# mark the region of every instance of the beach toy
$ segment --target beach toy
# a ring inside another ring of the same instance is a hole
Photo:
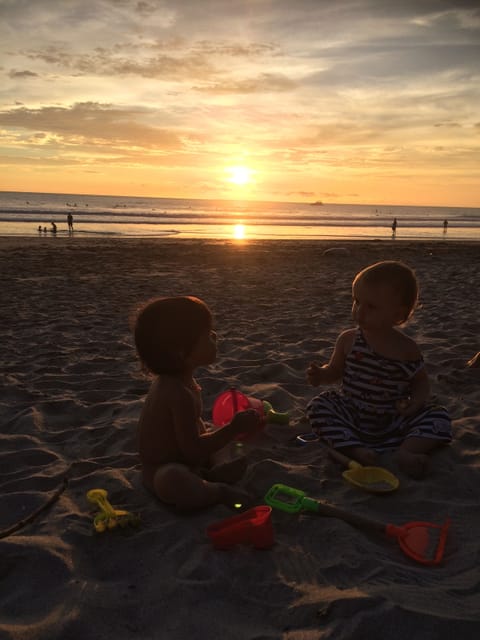
[[[218,427],[222,427],[230,422],[236,413],[250,409],[255,409],[261,418],[259,429],[260,431],[267,423],[288,424],[289,420],[289,414],[275,411],[272,406],[268,401],[263,401],[253,397],[249,397],[237,390],[232,388],[220,394],[215,400],[212,411],[212,418],[214,426]],[[241,439],[245,438],[245,434],[241,434],[237,437]]]
[[[327,450],[329,455],[347,468],[342,474],[343,478],[352,484],[367,491],[374,493],[387,493],[395,491],[399,486],[399,479],[389,471],[383,468],[375,466],[364,466],[341,453],[339,451],[325,445],[321,445]]]
[[[373,532],[380,532],[397,539],[400,547],[407,556],[422,564],[429,565],[439,564],[443,557],[448,530],[451,522],[449,518],[441,525],[428,522],[409,522],[400,526],[388,524],[361,516],[306,496],[305,492],[282,484],[274,484],[265,496],[265,500],[268,505],[289,513],[295,513],[303,511],[312,512],[322,516],[337,518],[357,527]]]
[[[262,505],[250,509],[241,514],[234,516],[213,524],[207,528],[207,534],[216,549],[227,549],[239,544],[245,544],[250,545],[257,549],[266,549],[271,547],[274,543],[274,536],[271,515],[272,510],[270,506]]]
[[[137,526],[139,523],[139,517],[127,511],[114,509],[107,499],[108,492],[103,489],[92,489],[87,492],[86,496],[90,503],[96,504],[100,508],[100,512],[94,516],[94,527],[96,531],[100,533],[108,529],[114,529],[117,525],[123,528],[129,525]]]
[[[296,436],[296,438],[297,442],[301,445],[305,445],[313,442],[317,442],[321,439],[319,437],[314,431]]]
[[[396,490],[399,486],[399,479],[389,471],[383,468],[374,466],[364,466],[341,453],[337,450],[322,443],[322,447],[327,450],[328,454],[337,461],[347,468],[342,474],[343,478],[352,484],[356,486],[372,493],[388,493]],[[297,441],[303,445],[313,442],[317,442],[321,439],[314,431],[297,436]]]

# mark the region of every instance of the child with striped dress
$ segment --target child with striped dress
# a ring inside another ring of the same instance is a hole
[[[444,408],[430,403],[429,381],[421,353],[416,343],[399,329],[412,315],[418,299],[418,283],[413,270],[403,263],[395,261],[382,261],[366,268],[356,275],[352,287],[353,304],[352,315],[358,326],[339,334],[330,362],[320,367],[315,361],[307,368],[307,380],[314,386],[341,382],[341,390],[327,390],[309,401],[306,412],[312,428],[327,442],[363,464],[374,464],[378,452],[396,449],[400,468],[411,477],[418,478],[426,473],[428,466],[428,454],[440,445],[451,442],[452,437],[450,417]]]

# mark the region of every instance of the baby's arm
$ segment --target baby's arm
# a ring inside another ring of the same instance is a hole
[[[337,339],[334,351],[328,364],[321,366],[312,361],[307,370],[307,380],[313,386],[317,386],[321,384],[331,384],[339,381],[342,377],[344,369],[346,356],[351,350],[353,342],[355,330],[351,329],[343,332]]]
[[[398,402],[397,407],[399,413],[406,416],[416,414],[426,403],[430,396],[430,386],[427,372],[423,366],[415,375],[412,379],[411,383],[410,398]]]
[[[174,399],[173,406],[173,421],[178,444],[186,460],[191,464],[207,464],[213,454],[224,447],[241,433],[249,433],[258,428],[260,418],[257,412],[252,409],[236,414],[230,423],[214,431],[200,432],[198,427],[194,401],[190,393],[179,390],[179,397]]]

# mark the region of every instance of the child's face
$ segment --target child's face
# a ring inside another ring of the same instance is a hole
[[[189,356],[189,359],[193,367],[208,365],[215,362],[217,353],[217,339],[216,332],[212,330],[208,330],[201,335]]]
[[[362,329],[369,331],[380,331],[388,329],[405,321],[407,314],[407,309],[401,302],[398,295],[391,286],[385,283],[371,284],[373,283],[367,283],[361,279],[354,283],[352,293],[353,299],[352,314],[354,319]]]

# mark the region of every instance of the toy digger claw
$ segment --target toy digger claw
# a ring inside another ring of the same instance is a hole
[[[103,489],[92,489],[87,492],[86,496],[89,502],[95,504],[100,508],[100,512],[95,515],[93,524],[96,532],[101,533],[108,529],[113,529],[119,526],[123,528],[129,525],[136,526],[139,524],[139,517],[127,511],[114,509],[107,499],[108,492]]]

